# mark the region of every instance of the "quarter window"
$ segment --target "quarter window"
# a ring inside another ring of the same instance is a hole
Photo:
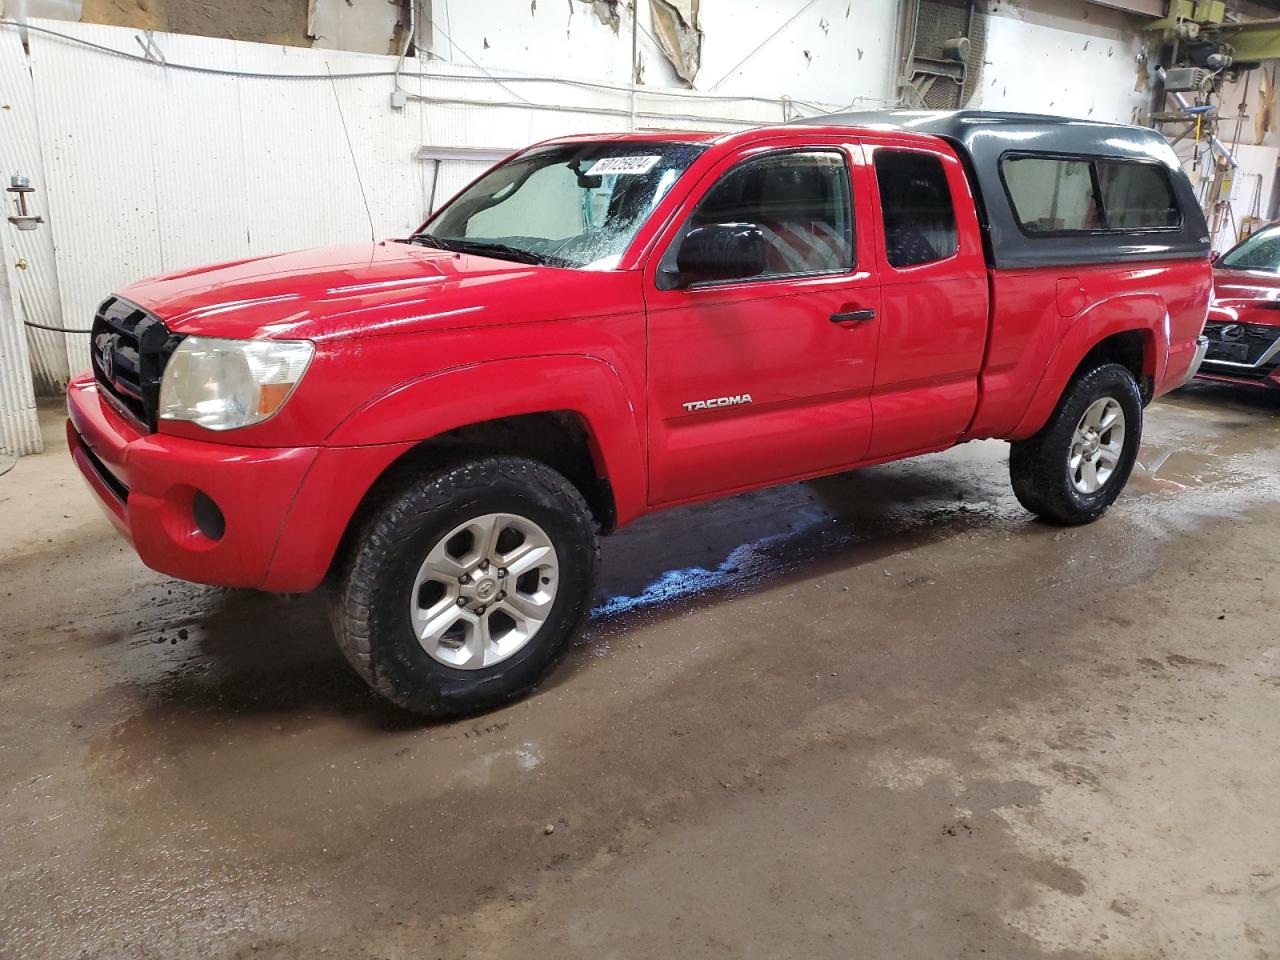
[[[760,228],[766,240],[766,271],[752,278],[811,273],[842,272],[853,268],[854,233],[849,175],[843,156],[833,151],[788,152],[747,160],[729,170],[706,194],[686,224],[685,231],[713,224],[752,224]]]
[[[955,214],[944,167],[938,158],[929,154],[881,149],[876,151],[874,160],[883,218],[887,259],[891,266],[901,268],[949,258],[957,252],[958,242]]]
[[[1105,159],[1011,156],[1003,158],[1000,169],[1018,220],[1026,232],[1043,234],[1176,228],[1181,225],[1181,216],[1167,172],[1155,163]]]

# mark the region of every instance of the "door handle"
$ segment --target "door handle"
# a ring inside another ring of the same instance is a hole
[[[874,319],[877,312],[873,309],[860,309],[852,311],[832,314],[829,319],[833,323],[840,324],[854,322],[864,322]]]

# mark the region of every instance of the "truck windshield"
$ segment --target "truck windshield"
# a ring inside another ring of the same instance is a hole
[[[706,147],[686,142],[617,142],[562,144],[533,149],[495,168],[451,200],[411,241],[441,248],[555,266],[602,270],[613,269],[652,209]]]
[[[1280,224],[1260,230],[1222,256],[1217,262],[1216,266],[1228,269],[1253,270],[1280,273]]]

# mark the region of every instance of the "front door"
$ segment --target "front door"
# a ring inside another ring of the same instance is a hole
[[[657,246],[645,273],[648,338],[649,501],[656,506],[816,474],[856,462],[866,454],[871,436],[870,395],[874,380],[880,293],[875,270],[873,231],[856,218],[870,209],[869,188],[858,143],[818,138],[776,147],[755,147],[730,157],[710,172],[691,197],[692,213],[673,225]],[[681,245],[693,229],[720,224],[759,230],[764,239],[764,259],[757,273],[678,285],[662,280],[679,258]]]

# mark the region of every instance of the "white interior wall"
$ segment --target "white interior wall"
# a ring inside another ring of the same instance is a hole
[[[1076,0],[1023,0],[1017,4],[992,2],[981,79],[970,107],[1059,114],[1104,121],[1131,123],[1147,101],[1145,66],[1140,63],[1142,35],[1133,17]]]
[[[1269,204],[1277,179],[1277,162],[1280,157],[1280,148],[1267,145],[1237,144],[1231,148],[1238,165],[1233,175],[1227,205],[1219,207],[1214,201],[1218,198],[1213,196],[1215,164],[1206,144],[1202,143],[1198,152],[1198,163],[1193,162],[1194,149],[1190,140],[1183,140],[1176,149],[1189,175],[1198,166],[1200,175],[1194,181],[1197,194],[1209,211],[1208,218],[1214,251],[1224,252],[1236,244],[1243,236],[1244,218],[1248,216],[1267,217]]]
[[[858,102],[870,108],[885,103],[890,87],[890,67],[898,6],[897,0],[817,0],[780,3],[775,0],[700,0],[699,25],[703,33],[700,67],[693,86],[706,93],[781,98],[842,105]],[[618,3],[619,23],[617,33],[580,0],[487,0],[483,4],[461,0],[432,0],[432,54],[458,64],[479,64],[492,71],[509,70],[580,77],[625,85],[630,83],[632,19],[626,3]],[[649,0],[637,0],[638,20],[637,47],[643,82],[647,87],[684,87],[655,39]]]
[[[1244,216],[1266,217],[1271,194],[1276,179],[1278,150],[1275,146],[1240,144],[1232,151],[1239,165],[1233,176],[1229,207],[1222,211],[1214,238],[1214,249],[1226,251],[1240,239]]]

